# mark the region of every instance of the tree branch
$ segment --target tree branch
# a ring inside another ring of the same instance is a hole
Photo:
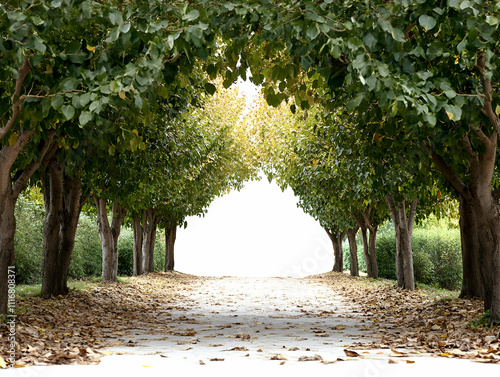
[[[431,152],[431,157],[438,168],[445,178],[460,195],[466,196],[467,192],[467,187],[454,171],[450,167],[444,160],[442,157],[435,152]]]
[[[375,230],[375,227],[373,226],[372,225],[369,217],[371,214],[372,207],[370,207],[368,216],[364,211],[361,211],[361,213],[363,217],[365,223],[368,229],[372,232],[376,231]]]
[[[14,184],[13,189],[13,193],[15,196],[19,195],[25,185],[33,174],[38,168],[41,164],[44,159],[44,157],[51,149],[53,140],[55,136],[55,130],[48,134],[48,138],[39,146],[39,150],[40,158],[36,160],[31,161],[31,163],[24,169],[22,173],[17,179]]]
[[[496,132],[500,134],[500,119],[495,113],[492,106],[492,102],[493,94],[494,90],[491,81],[491,79],[486,77],[485,70],[486,57],[484,52],[478,60],[477,68],[478,68],[483,78],[484,82],[485,100],[482,112],[487,116],[494,127]]]
[[[462,145],[465,150],[473,160],[478,158],[476,153],[473,149],[470,140],[469,136],[464,136],[464,137],[460,139]]]
[[[6,134],[10,131],[16,119],[20,113],[24,102],[26,98],[25,96],[20,96],[21,91],[24,80],[31,69],[31,66],[29,62],[28,58],[25,58],[21,66],[18,71],[18,77],[16,81],[14,94],[12,95],[11,100],[14,104],[12,106],[12,114],[10,118],[4,126],[0,128],[0,140],[4,138]]]
[[[418,198],[417,198],[415,199],[414,199],[411,205],[410,210],[408,221],[408,229],[410,236],[412,233],[416,215],[417,206],[418,202]]]

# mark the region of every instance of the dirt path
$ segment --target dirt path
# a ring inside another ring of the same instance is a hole
[[[267,375],[272,371],[294,375],[302,375],[312,371],[320,373],[341,373],[345,376],[419,375],[436,372],[436,368],[455,369],[460,376],[481,371],[498,373],[500,366],[474,363],[470,361],[428,356],[424,353],[397,348],[406,355],[399,355],[389,348],[379,349],[368,347],[364,350],[354,347],[359,344],[377,344],[380,340],[380,327],[373,329],[374,313],[363,310],[361,304],[353,303],[349,294],[331,281],[320,279],[256,278],[199,278],[182,275],[157,275],[132,280],[130,284],[112,287],[106,286],[97,287],[89,296],[91,303],[88,313],[78,314],[89,322],[96,305],[100,305],[101,319],[95,332],[106,338],[106,348],[98,350],[104,355],[99,365],[30,366],[25,368],[8,370],[4,375],[65,376],[69,374],[92,374],[103,375],[108,370],[125,375],[165,375],[165,370],[178,370],[220,375],[251,374],[261,371]],[[79,322],[72,322],[69,327],[80,326],[79,335],[83,330]],[[392,330],[383,328],[389,336]]]

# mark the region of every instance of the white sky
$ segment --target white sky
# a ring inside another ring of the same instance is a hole
[[[316,221],[296,206],[297,200],[290,189],[282,193],[277,185],[264,180],[248,182],[240,192],[234,191],[214,201],[209,208],[205,217],[189,217],[187,228],[178,230],[175,252],[175,270],[186,273],[210,276],[289,276],[300,277],[330,271],[333,266],[333,251],[331,243],[326,234]]]

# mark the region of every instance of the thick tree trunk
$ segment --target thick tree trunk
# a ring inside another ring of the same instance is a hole
[[[138,276],[143,274],[142,261],[143,256],[142,255],[142,241],[143,231],[142,226],[141,217],[142,216],[138,215],[133,218],[133,276]]]
[[[485,295],[481,270],[481,266],[483,263],[483,257],[480,251],[482,248],[481,243],[482,237],[480,235],[481,232],[488,231],[488,227],[485,223],[484,217],[480,212],[480,203],[476,200],[470,199],[468,200],[461,196],[459,199],[461,244],[462,254],[463,278],[462,288],[460,298],[471,298],[475,297],[484,299]]]
[[[345,231],[341,232],[324,228],[330,239],[332,243],[334,251],[334,265],[332,271],[337,272],[343,272],[343,251],[342,244],[345,237],[346,233]]]
[[[350,272],[351,276],[359,276],[359,271],[357,251],[356,235],[360,227],[356,227],[351,229],[347,231],[347,235],[349,244],[350,254]]]
[[[391,215],[394,224],[396,240],[396,260],[397,278],[398,286],[404,289],[414,290],[415,288],[413,262],[411,242],[413,227],[416,214],[417,202],[417,198],[412,202],[408,218],[406,214],[405,201],[400,202],[396,204],[393,197],[388,195],[386,199]]]
[[[43,193],[45,209],[44,232],[42,283],[41,297],[59,296],[68,293],[67,281],[71,256],[74,247],[79,218],[83,206],[88,197],[83,197],[78,177],[71,177],[65,174],[63,166],[54,159],[48,163],[46,170],[49,175],[43,179]]]
[[[0,178],[0,276],[2,277],[0,280],[0,313],[7,313],[8,299],[8,279],[7,279],[9,267],[14,265],[14,240],[16,227],[15,212],[15,205],[17,200],[17,196],[12,195],[11,183],[10,182],[10,174],[9,176]]]
[[[468,170],[467,180],[462,180],[452,168],[439,154],[429,148],[432,158],[442,174],[459,195],[461,220],[460,225],[462,240],[462,249],[464,268],[464,282],[462,293],[464,297],[480,295],[484,298],[485,310],[490,310],[490,324],[500,323],[500,208],[499,204],[500,194],[500,187],[492,191],[492,185],[497,157],[498,138],[500,131],[500,119],[493,109],[492,98],[496,98],[491,81],[485,74],[485,54],[478,59],[477,66],[479,71],[483,76],[485,93],[484,104],[481,110],[490,121],[494,131],[489,134],[484,133],[481,126],[471,124],[470,129],[476,140],[481,143],[480,148],[474,148],[470,135],[465,135],[461,140],[464,155],[468,160]],[[478,264],[481,278],[477,277]],[[482,285],[483,289],[478,288]]]
[[[177,227],[176,225],[165,228],[165,244],[166,248],[165,259],[165,271],[173,271],[175,262],[174,259],[174,250],[176,237]]]
[[[125,217],[127,210],[114,201],[112,211],[113,212],[112,223],[109,225],[106,203],[106,199],[100,199],[94,196],[94,200],[97,210],[97,219],[98,231],[101,242],[102,252],[102,281],[106,281],[113,282],[117,281],[118,265],[118,240],[121,230],[121,226]]]
[[[15,215],[15,207],[19,194],[29,179],[40,165],[43,158],[49,154],[55,153],[55,147],[48,153],[52,145],[52,141],[55,133],[51,133],[45,141],[41,142],[38,149],[40,160],[33,161],[23,170],[17,171],[15,181],[12,180],[11,170],[13,165],[17,158],[31,138],[35,130],[32,130],[20,135],[14,145],[3,147],[0,152],[0,277],[8,277],[9,266],[14,266],[14,242],[16,226]],[[8,283],[7,278],[0,279],[0,313],[6,313],[8,304]]]

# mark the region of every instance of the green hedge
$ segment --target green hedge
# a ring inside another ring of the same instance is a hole
[[[448,289],[460,289],[462,282],[462,267],[460,233],[456,222],[440,221],[432,217],[414,228],[412,241],[415,281]],[[396,249],[394,229],[392,222],[386,222],[378,230],[376,248],[379,277],[397,280],[395,260]],[[358,257],[360,270],[366,271],[363,253],[363,244],[358,234]],[[344,268],[349,269],[350,265],[348,244],[345,240],[344,247]]]

